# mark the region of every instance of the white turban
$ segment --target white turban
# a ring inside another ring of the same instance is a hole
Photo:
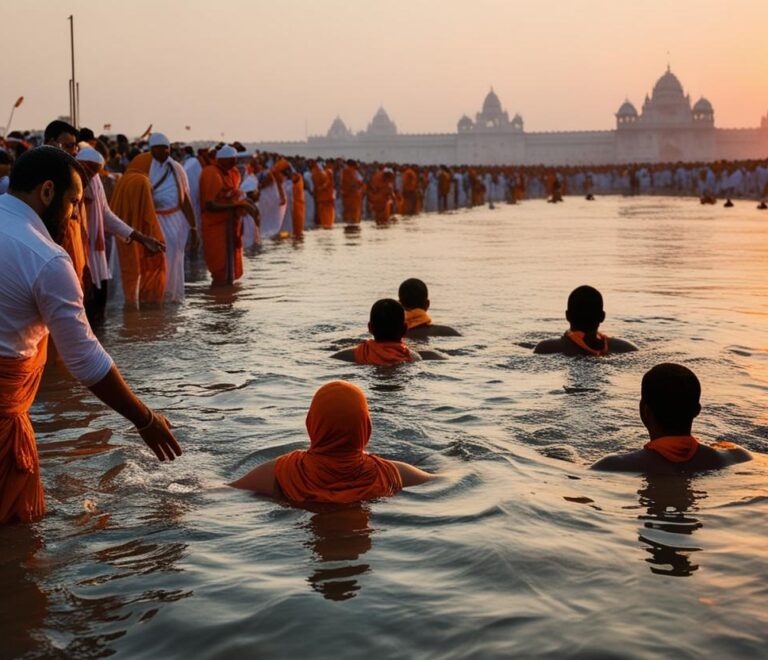
[[[76,160],[87,162],[96,163],[102,166],[104,165],[105,161],[102,155],[95,149],[91,147],[82,147],[76,156]]]
[[[149,147],[161,146],[165,146],[170,147],[170,142],[166,135],[158,132],[153,132],[149,138]]]
[[[217,160],[221,159],[234,158],[238,158],[238,153],[236,149],[230,145],[224,145],[217,151],[216,156]]]

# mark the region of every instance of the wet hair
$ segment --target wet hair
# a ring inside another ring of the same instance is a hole
[[[382,299],[375,302],[370,311],[370,322],[374,339],[378,341],[400,341],[404,335],[405,313],[403,306],[397,301],[393,299]]]
[[[79,130],[77,134],[77,138],[78,142],[87,142],[96,139],[93,130],[89,128],[84,127]]]
[[[603,317],[603,298],[599,291],[591,286],[584,285],[578,287],[572,291],[568,298],[567,307],[569,315],[569,321],[574,329],[585,331],[595,330],[601,322]]]
[[[647,405],[659,425],[668,433],[686,435],[690,433],[692,421],[700,412],[700,402],[701,388],[699,380],[693,372],[684,366],[672,363],[662,363],[655,366],[643,376],[641,388],[641,401]]]
[[[410,278],[401,283],[398,292],[399,299],[405,309],[424,309],[428,299],[428,289],[426,285],[422,280],[414,278]]]
[[[85,173],[80,163],[63,150],[50,146],[42,146],[27,151],[17,159],[10,173],[9,184],[9,192],[29,193],[33,191],[36,187],[49,180],[53,182],[56,199],[62,197],[71,186],[73,181],[73,171],[85,182]]]
[[[47,144],[53,140],[58,140],[59,136],[65,133],[70,134],[77,137],[78,133],[77,129],[67,122],[59,120],[54,120],[47,125],[44,132],[44,143]]]

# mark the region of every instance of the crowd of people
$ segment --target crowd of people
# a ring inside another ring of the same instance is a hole
[[[131,421],[160,460],[172,460],[182,452],[166,419],[137,398],[93,333],[103,317],[110,279],[119,277],[126,303],[176,303],[184,299],[184,259],[194,258],[200,246],[214,286],[232,285],[243,274],[243,250],[273,236],[300,238],[306,228],[334,228],[338,218],[354,226],[366,216],[383,225],[395,217],[546,196],[553,202],[578,189],[590,199],[597,192],[700,191],[705,202],[708,195],[763,195],[768,178],[766,163],[618,168],[519,168],[429,167],[287,157],[266,153],[251,154],[239,143],[196,149],[174,143],[157,131],[138,141],[100,136],[55,120],[45,129],[42,146],[36,147],[25,136],[9,135],[0,154],[0,263],[0,451],[0,522],[37,520],[45,511],[35,439],[28,413],[42,378],[49,333],[65,367],[107,405]],[[318,390],[307,418],[311,447],[263,464],[231,485],[297,501],[348,502],[394,494],[402,487],[426,482],[433,476],[413,466],[372,456],[364,452],[372,431],[365,396],[355,385],[337,381]],[[665,472],[711,469],[750,459],[748,452],[733,445],[705,446],[690,434],[692,422],[699,413],[700,386],[694,374],[681,365],[665,364],[653,368],[643,379],[640,411],[651,440],[637,453],[603,459],[596,467],[604,469]],[[370,312],[370,339],[334,354],[336,359],[388,367],[423,359],[445,359],[438,351],[411,348],[406,341],[459,334],[454,328],[432,322],[427,284],[414,278],[402,282],[396,299],[376,300]],[[534,353],[594,357],[637,350],[631,343],[598,332],[605,318],[602,295],[593,287],[581,286],[570,294],[566,319],[570,329],[561,337],[539,343]]]

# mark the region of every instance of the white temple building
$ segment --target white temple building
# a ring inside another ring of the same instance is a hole
[[[646,95],[640,113],[628,99],[622,103],[615,115],[615,129],[602,131],[525,132],[523,117],[516,113],[511,120],[495,92],[491,88],[474,120],[465,114],[458,120],[456,133],[432,134],[401,134],[382,106],[365,129],[355,135],[338,116],[324,136],[311,136],[304,142],[267,142],[254,144],[254,148],[290,155],[352,158],[368,162],[372,161],[425,164],[530,165],[592,165],[637,162],[707,161],[749,159],[764,159],[768,157],[768,115],[764,116],[757,128],[732,129],[716,128],[713,105],[703,97],[692,105],[679,80],[669,68],[655,84],[650,96]]]

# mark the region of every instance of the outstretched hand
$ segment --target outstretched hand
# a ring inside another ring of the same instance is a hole
[[[171,461],[182,454],[181,447],[171,431],[170,423],[165,417],[151,410],[152,418],[148,424],[140,429],[137,429],[142,438],[147,445],[155,454],[160,461],[170,460]]]
[[[136,239],[149,253],[153,255],[159,252],[165,252],[165,244],[162,242],[150,236],[136,232]]]

